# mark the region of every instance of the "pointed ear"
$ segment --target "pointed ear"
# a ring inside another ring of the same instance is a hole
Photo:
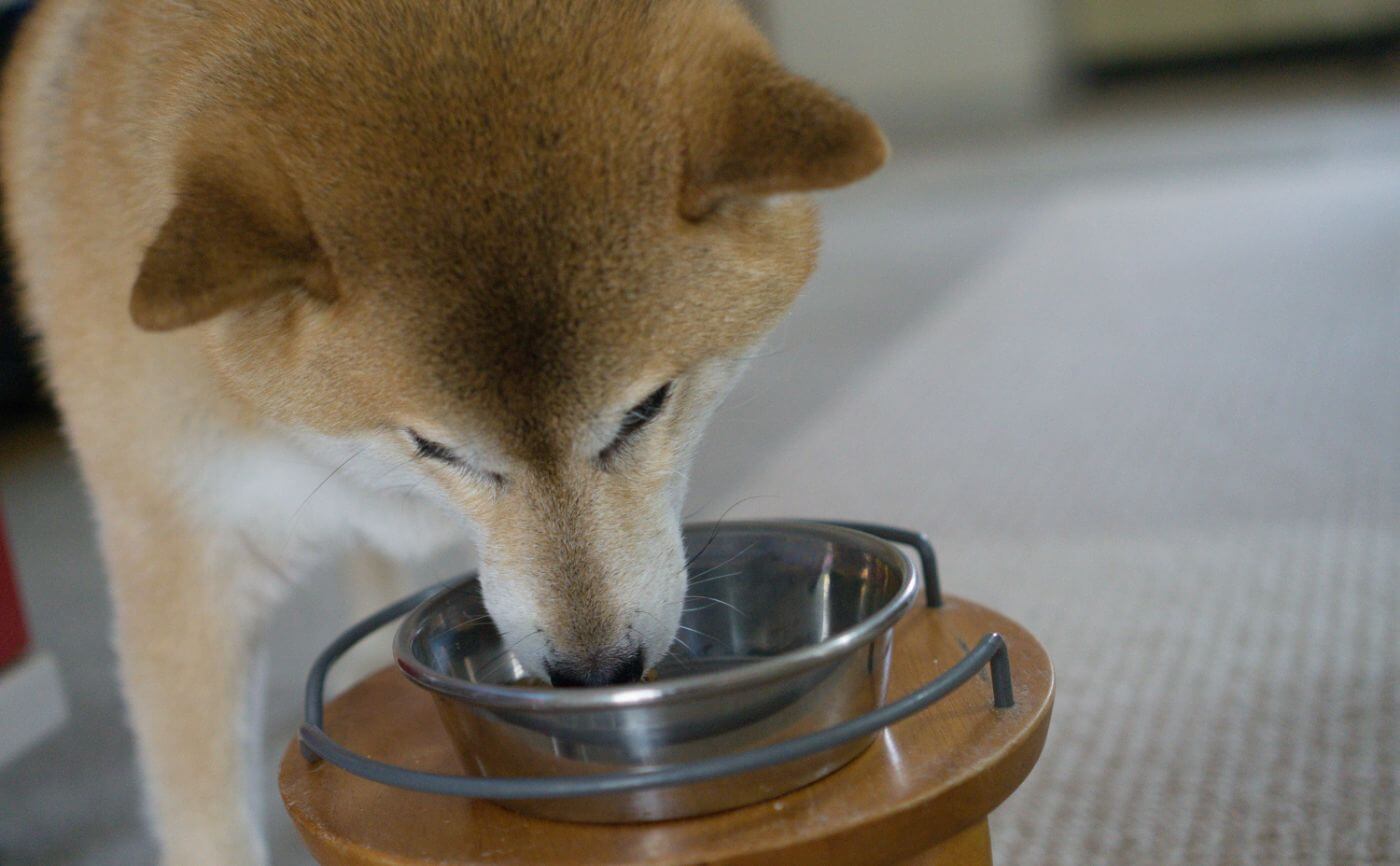
[[[731,60],[725,76],[729,83],[704,128],[693,133],[686,187],[682,204],[683,213],[692,218],[700,218],[722,200],[734,196],[760,196],[834,188],[854,182],[876,171],[888,159],[889,147],[884,135],[869,117],[839,97],[807,79],[792,74],[767,57],[747,56]]]
[[[198,323],[231,308],[249,305],[287,291],[302,290],[327,299],[335,294],[329,270],[304,220],[255,202],[252,189],[240,195],[229,182],[191,173],[180,186],[179,199],[145,255],[130,300],[130,316],[139,327],[153,331],[167,331]]]

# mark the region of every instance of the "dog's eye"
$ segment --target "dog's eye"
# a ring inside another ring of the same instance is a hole
[[[443,444],[427,439],[414,430],[406,430],[416,449],[416,456],[421,459],[431,459],[454,466],[466,474],[473,476],[499,488],[505,484],[507,478],[499,473],[478,468],[465,461],[451,448]]]
[[[657,417],[665,407],[672,390],[672,383],[668,382],[653,392],[645,399],[627,412],[618,433],[611,443],[599,454],[599,460],[606,464],[632,439],[649,423]]]
[[[436,460],[460,466],[462,460],[452,449],[445,445],[425,438],[411,428],[408,432],[417,450],[417,457]]]

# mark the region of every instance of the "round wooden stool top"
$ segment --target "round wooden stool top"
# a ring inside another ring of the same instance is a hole
[[[409,792],[363,780],[326,763],[308,764],[294,741],[281,763],[280,790],[289,813],[318,862],[327,866],[385,866],[493,864],[512,866],[751,864],[876,866],[914,857],[976,826],[1022,782],[1038,759],[1047,732],[1053,697],[1053,672],[1045,649],[1019,624],[974,603],[949,597],[941,609],[914,608],[897,627],[889,693],[892,700],[927,682],[960,658],[989,630],[1003,633],[1010,653],[1016,706],[994,710],[987,670],[930,708],[885,730],[870,749],[832,776],[775,800],[711,816],[652,824],[594,825],[553,822],[519,815],[491,803]],[[429,697],[392,668],[366,679],[327,706],[326,731],[348,747],[379,760],[429,772],[462,772]]]

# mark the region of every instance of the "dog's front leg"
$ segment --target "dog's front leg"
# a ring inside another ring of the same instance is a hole
[[[118,516],[105,509],[103,533],[116,610],[116,636],[121,675],[146,787],[148,806],[166,866],[262,866],[267,858],[253,793],[257,780],[256,723],[250,712],[251,677],[258,635],[270,600],[258,584],[273,577],[246,550],[200,531],[161,509],[138,515],[126,509]]]

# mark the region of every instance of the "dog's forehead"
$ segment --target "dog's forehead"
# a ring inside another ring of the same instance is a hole
[[[267,38],[287,43],[274,64],[259,64],[243,73],[261,114],[277,127],[283,156],[301,176],[301,192],[335,227],[351,230],[359,209],[392,209],[406,232],[423,229],[416,221],[459,214],[462,229],[524,212],[542,213],[549,200],[588,202],[591,207],[635,207],[642,195],[659,202],[668,180],[677,178],[684,155],[679,116],[687,110],[682,93],[706,80],[694,71],[705,40],[681,41],[687,15],[705,4],[690,2],[630,2],[626,0],[577,0],[560,4],[503,2],[406,4],[391,28],[370,10],[348,11],[371,4],[353,1],[341,5],[290,3]]]
[[[516,271],[469,291],[422,292],[420,298],[436,296],[443,301],[436,316],[417,316],[417,335],[408,337],[438,399],[460,399],[463,406],[497,419],[507,419],[518,428],[500,433],[516,439],[542,436],[560,443],[603,413],[621,408],[618,401],[639,397],[637,387],[653,386],[689,371],[709,359],[740,354],[758,334],[723,326],[713,313],[700,312],[712,298],[686,298],[687,287],[663,274],[637,274],[631,267],[620,267],[605,281],[576,276],[531,283]]]
[[[539,416],[571,428],[613,404],[639,381],[673,376],[709,358],[738,353],[755,340],[792,297],[788,286],[770,288],[746,262],[721,252],[725,239],[683,221],[664,181],[643,182],[647,165],[633,172],[598,169],[574,181],[546,155],[539,159],[532,183],[497,190],[465,180],[438,186],[421,209],[391,203],[382,209],[362,207],[334,262],[350,294],[363,296],[384,328],[399,329],[399,345],[430,378],[438,397],[460,395],[473,406],[494,408],[501,417]]]
[[[708,358],[740,353],[772,325],[805,278],[810,251],[786,238],[796,258],[777,266],[752,259],[765,239],[738,240],[690,223],[680,214],[687,148],[685,114],[717,77],[706,72],[720,48],[752,29],[733,4],[692,0],[561,0],[557,3],[505,2],[405,4],[392,28],[372,14],[373,3],[318,4],[295,0],[278,8],[283,20],[267,34],[279,63],[250,65],[262,83],[254,94],[307,217],[346,292],[361,301],[423,381],[424,401],[456,399],[499,417],[528,420],[537,427],[573,425],[609,406],[641,380],[677,374]]]
[[[573,14],[547,15],[549,4],[489,2],[414,6],[430,39],[407,24],[385,29],[345,20],[333,37],[338,49],[321,58],[304,48],[292,54],[305,71],[280,70],[270,87],[297,88],[296,98],[266,95],[289,109],[277,116],[280,150],[317,236],[348,288],[397,293],[400,306],[418,305],[439,320],[447,334],[471,333],[475,322],[521,323],[506,334],[547,333],[549,345],[610,336],[583,332],[628,323],[662,328],[687,302],[678,283],[697,280],[694,232],[687,232],[679,210],[686,154],[683,93],[701,84],[685,79],[698,39],[684,45],[685,17],[706,4],[575,0]],[[319,16],[300,24],[315,31],[328,26]],[[471,36],[451,39],[454,28]],[[344,51],[347,40],[363,50]]]

